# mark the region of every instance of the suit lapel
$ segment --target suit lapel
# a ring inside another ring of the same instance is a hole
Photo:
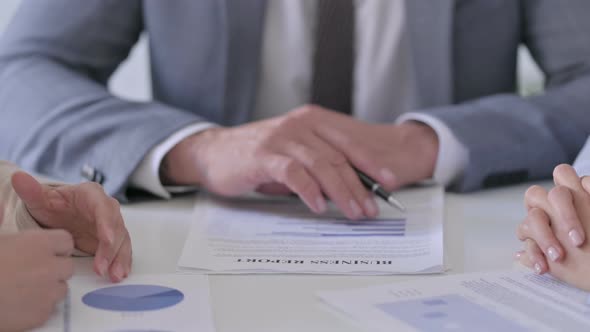
[[[231,125],[243,123],[248,120],[251,111],[254,106],[258,82],[259,65],[266,8],[266,0],[224,0],[226,6],[227,46],[227,62],[225,80],[224,124]]]
[[[416,108],[424,108],[449,104],[453,103],[452,50],[452,36],[454,0],[406,0],[406,16],[410,38],[412,57],[414,62],[415,74]]]

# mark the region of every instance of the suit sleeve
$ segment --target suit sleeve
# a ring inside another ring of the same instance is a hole
[[[8,162],[0,161],[0,234],[4,234],[15,233],[23,230],[41,228],[38,224],[32,217],[22,202],[18,197],[12,188],[11,181],[11,177],[18,169],[16,166]]]
[[[149,150],[180,129],[202,120],[193,114],[157,102],[139,103],[123,100],[110,94],[106,85],[111,75],[126,58],[143,31],[142,0],[24,0],[0,42],[0,105],[3,119],[0,124],[0,158],[13,160],[26,169],[71,183],[81,181],[80,171],[87,165],[105,175],[103,185],[108,193],[122,200],[130,177]]]
[[[524,98],[514,94],[496,95],[466,103],[423,112],[438,118],[445,123],[468,150],[469,162],[452,189],[459,191],[471,191],[485,187],[550,177],[555,166],[561,163],[572,163],[590,133],[590,19],[590,2],[583,0],[556,1],[548,0],[523,0],[522,4],[523,22],[523,40],[547,77],[545,92],[541,95]]]

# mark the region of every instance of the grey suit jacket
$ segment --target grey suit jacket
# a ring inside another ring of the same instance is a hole
[[[88,164],[105,174],[105,189],[112,194],[123,196],[129,176],[152,147],[183,126],[205,120],[225,125],[236,125],[248,121],[255,101],[266,0],[181,0],[169,1],[147,0],[25,0],[0,42],[0,157],[14,161],[28,169],[72,181],[79,181],[81,166]],[[455,186],[455,190],[466,191],[489,186],[549,176],[555,164],[572,161],[590,133],[590,10],[589,0],[409,0],[407,4],[407,16],[417,82],[419,111],[431,114],[446,123],[469,151],[469,165]],[[142,32],[149,34],[154,102],[136,103],[115,98],[105,86],[111,74],[126,57]],[[515,94],[517,48],[522,43],[526,44],[548,78],[546,94],[523,99]]]

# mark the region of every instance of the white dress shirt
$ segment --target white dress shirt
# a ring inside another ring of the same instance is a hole
[[[445,124],[431,116],[415,113],[405,113],[412,110],[415,100],[412,58],[405,21],[405,0],[356,0],[355,64],[353,100],[353,112],[355,117],[365,121],[385,123],[389,122],[420,121],[432,127],[438,135],[439,151],[434,173],[434,180],[444,185],[449,185],[460,175],[468,161],[468,152]],[[313,67],[314,37],[317,0],[274,0],[268,2],[263,40],[256,106],[253,112],[253,121],[283,114],[309,101]],[[212,126],[212,124],[200,123],[186,127],[152,149],[131,177],[131,185],[148,191],[163,198],[170,198],[170,191],[163,186],[159,178],[159,169],[163,158],[176,144],[187,137]]]

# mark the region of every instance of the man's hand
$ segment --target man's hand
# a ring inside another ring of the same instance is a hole
[[[107,196],[100,185],[93,183],[87,183],[71,186],[54,186],[42,185],[27,173],[17,172],[12,177],[13,188],[24,203],[32,216],[42,227],[66,230],[72,235],[76,248],[87,253],[95,255],[94,266],[96,273],[102,276],[109,275],[112,281],[119,282],[130,273],[132,256],[131,241],[120,212],[120,206],[116,200]]]
[[[438,151],[438,138],[430,127],[416,123],[408,123],[400,125],[378,125],[365,123],[341,114],[310,105],[301,108],[279,117],[231,128],[220,128],[210,129],[191,137],[180,143],[168,153],[163,164],[163,178],[173,184],[201,184],[214,193],[226,196],[235,196],[255,190],[267,193],[296,193],[316,214],[326,210],[324,195],[331,199],[348,218],[375,217],[379,212],[373,197],[363,186],[354,171],[355,167],[375,179],[389,190],[428,178],[432,176]]]
[[[590,178],[580,179],[573,168],[567,165],[559,165],[554,172],[555,188],[548,192],[541,187],[536,186],[529,189],[525,198],[528,214],[524,222],[518,227],[517,232],[520,239],[525,242],[525,252],[518,255],[521,262],[525,265],[532,268],[539,274],[549,272],[556,277],[580,288],[590,290],[590,246],[587,242],[585,236],[590,230]]]
[[[66,281],[73,275],[73,264],[70,256],[73,250],[73,241],[71,235],[62,230],[36,230],[10,235],[0,235],[0,264],[2,271],[0,278],[0,331],[24,331],[41,325],[53,314],[56,305],[67,295],[67,286]]]

